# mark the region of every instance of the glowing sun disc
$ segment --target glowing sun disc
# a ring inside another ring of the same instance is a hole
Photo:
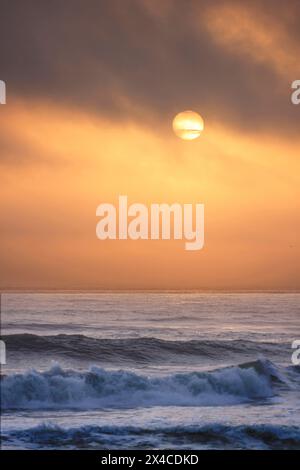
[[[204,128],[204,122],[201,116],[197,113],[193,111],[188,110],[179,113],[175,117],[173,121],[173,129],[176,135],[182,139],[187,140],[193,140],[199,137],[202,132]]]

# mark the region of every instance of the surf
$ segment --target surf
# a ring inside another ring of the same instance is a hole
[[[267,399],[275,396],[274,382],[280,382],[281,378],[269,361],[260,360],[255,362],[204,372],[198,372],[180,373],[162,376],[148,376],[125,370],[107,370],[94,366],[85,371],[77,371],[70,369],[64,369],[57,365],[46,371],[42,372],[31,370],[23,374],[14,374],[3,377],[1,381],[1,404],[2,410],[15,409],[61,409],[76,408],[80,409],[125,408],[160,406],[222,406],[239,404],[257,400]]]
[[[222,424],[216,422],[191,425],[183,425],[174,426],[165,424],[144,426],[104,425],[85,425],[73,427],[64,427],[56,424],[44,423],[30,428],[20,429],[12,429],[2,432],[2,448],[33,448],[77,449],[79,444],[81,448],[92,449],[117,449],[121,448],[132,449],[144,447],[157,448],[157,436],[159,435],[163,443],[163,448],[186,448],[187,444],[195,448],[207,447],[208,443],[214,448],[218,447],[230,449],[293,449],[298,450],[300,445],[300,428],[295,426],[264,424],[250,424],[246,425]]]

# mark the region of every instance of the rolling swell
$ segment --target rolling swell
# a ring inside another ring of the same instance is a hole
[[[207,447],[207,443],[212,448],[243,449],[299,449],[300,443],[300,428],[295,426],[284,426],[260,424],[254,425],[241,425],[233,426],[221,424],[192,425],[151,427],[125,426],[100,426],[94,425],[66,428],[51,424],[43,424],[27,429],[6,431],[3,435],[3,444],[25,447],[54,448],[121,449],[154,448],[185,448],[192,445],[193,448]]]
[[[277,357],[286,354],[287,348],[284,344],[238,340],[201,340],[179,341],[170,341],[149,337],[118,339],[101,339],[88,337],[84,335],[67,335],[63,334],[42,336],[30,334],[13,334],[2,337],[11,353],[15,352],[59,355],[86,360],[95,360],[105,362],[117,363],[127,362],[140,363],[160,362],[185,357],[189,359],[203,357],[213,359],[229,359],[234,356],[245,357],[263,355],[269,357]]]
[[[150,377],[123,370],[111,371],[95,367],[90,368],[90,370],[81,372],[72,370],[65,370],[58,366],[53,367],[46,372],[30,371],[24,374],[16,374],[8,376],[2,378],[1,389],[1,404],[2,410],[16,409],[32,409],[73,408],[84,409],[162,406],[204,406],[231,405],[269,398],[275,394],[274,387],[280,379],[275,368],[269,361],[260,360],[255,362],[207,372],[193,372],[154,377]]]

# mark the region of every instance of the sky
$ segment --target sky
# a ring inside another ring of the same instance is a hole
[[[1,214],[0,289],[159,289],[294,290],[300,288],[300,180],[300,107],[291,104],[291,83],[300,77],[300,5],[299,1],[145,0],[96,0],[40,1],[2,0],[0,20],[0,79],[7,83],[7,105],[0,105],[0,208]],[[103,202],[117,203],[119,194],[128,196],[129,203],[203,203],[205,207],[205,247],[197,252],[184,251],[183,241],[119,240],[100,241],[96,237],[96,207]],[[172,131],[173,116],[186,109],[197,111],[204,119],[205,129],[200,138],[190,142],[179,139]]]

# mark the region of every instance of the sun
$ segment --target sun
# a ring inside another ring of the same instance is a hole
[[[187,110],[179,113],[175,117],[173,121],[173,130],[177,136],[184,140],[194,140],[200,136],[204,128],[204,122],[201,116],[197,113],[191,110]]]

